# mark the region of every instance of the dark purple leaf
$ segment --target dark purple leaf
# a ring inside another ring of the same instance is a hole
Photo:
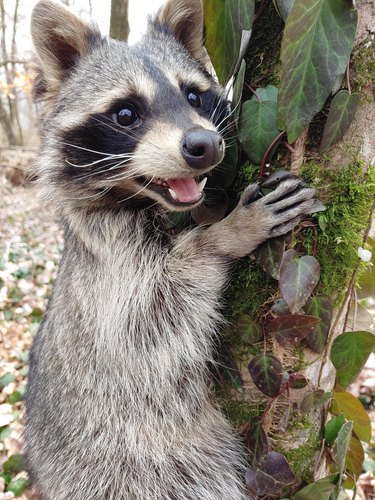
[[[322,390],[317,390],[307,394],[303,399],[301,403],[300,408],[303,413],[307,413],[314,408],[322,405],[329,400],[331,396],[331,392],[326,392]]]
[[[285,347],[298,346],[302,340],[312,333],[315,329],[316,325],[320,322],[319,318],[305,315],[284,315],[270,321],[270,328],[279,344]]]
[[[265,272],[272,277],[278,281],[280,274],[280,267],[283,257],[285,245],[285,238],[281,237],[276,238],[272,238],[268,240],[258,247],[256,251],[254,252],[258,263],[263,270]]]
[[[267,454],[269,449],[268,439],[266,434],[259,421],[254,423],[251,423],[246,435],[246,446],[249,452],[250,456],[250,465],[254,468],[260,464],[263,460]]]
[[[262,327],[257,323],[247,314],[244,314],[239,317],[237,324],[237,330],[239,334],[242,341],[247,344],[251,345],[256,343],[262,340],[263,336]]]
[[[320,318],[321,322],[317,323],[313,332],[306,340],[310,348],[319,354],[323,352],[326,345],[332,318],[332,304],[329,297],[321,296],[317,296],[309,299],[304,309],[306,314]]]
[[[250,469],[246,469],[245,478],[246,485],[249,490],[253,495],[257,497],[261,497],[269,495],[277,495],[282,489],[282,485],[270,476],[258,469],[254,471]]]
[[[293,483],[296,479],[294,474],[290,467],[288,462],[285,456],[281,454],[274,451],[270,451],[265,458],[261,466],[262,471],[269,475],[279,482],[284,485],[288,485]]]
[[[254,357],[250,362],[248,368],[254,382],[258,389],[266,395],[270,397],[275,397],[279,394],[282,382],[282,373],[283,369],[279,360],[275,357],[271,355],[265,355],[261,354]]]
[[[318,282],[320,275],[320,266],[318,261],[313,256],[304,256],[300,258],[295,250],[292,249],[285,252],[280,271],[280,279],[279,284],[282,295],[289,307],[292,314],[296,313],[304,306]]]

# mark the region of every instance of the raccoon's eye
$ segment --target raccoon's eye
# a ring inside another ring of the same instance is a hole
[[[189,103],[192,107],[199,108],[201,107],[202,103],[201,97],[200,97],[196,91],[192,90],[188,90],[186,96],[187,94],[187,99]]]
[[[128,127],[135,124],[139,118],[137,112],[133,106],[129,105],[126,105],[128,106],[115,113],[113,116],[114,121],[119,124],[119,125],[124,127]]]

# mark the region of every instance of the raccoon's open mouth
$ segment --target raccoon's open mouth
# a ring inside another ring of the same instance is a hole
[[[156,179],[151,182],[149,180],[146,184],[147,188],[152,190],[163,196],[168,202],[174,205],[186,206],[187,205],[195,205],[201,201],[204,197],[203,190],[207,181],[207,177],[205,177],[201,180],[191,177],[183,177],[185,178],[173,179]]]

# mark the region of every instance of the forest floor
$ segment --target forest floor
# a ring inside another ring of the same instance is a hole
[[[0,150],[0,198],[1,202],[0,215],[0,500],[14,498],[32,499],[32,495],[27,489],[27,477],[24,471],[21,457],[23,442],[23,398],[27,373],[27,361],[31,342],[46,307],[47,300],[50,295],[62,249],[62,237],[53,206],[41,200],[39,187],[26,182],[23,174],[25,167],[32,162],[33,153],[5,152]],[[360,376],[350,389],[355,396],[359,396],[366,403],[375,429],[375,409],[370,407],[375,395],[375,357],[373,356]],[[375,479],[373,473],[375,466],[375,447],[368,449],[365,465],[365,470],[360,479],[357,498],[369,500],[375,498]]]

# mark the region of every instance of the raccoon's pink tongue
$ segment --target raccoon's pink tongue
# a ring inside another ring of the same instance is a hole
[[[170,193],[173,198],[177,201],[184,202],[192,202],[197,200],[201,197],[201,193],[203,186],[201,190],[201,185],[196,182],[193,178],[182,178],[180,179],[175,179],[166,181],[170,188]]]

